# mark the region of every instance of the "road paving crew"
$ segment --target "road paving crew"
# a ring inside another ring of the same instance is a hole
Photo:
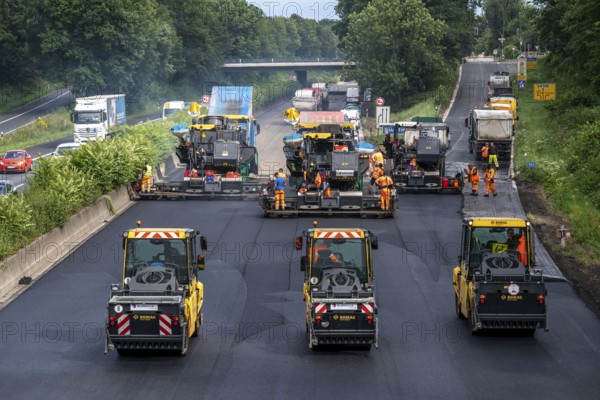
[[[472,187],[472,191],[471,195],[473,196],[477,196],[478,194],[478,185],[480,178],[480,176],[477,169],[474,165],[470,164],[469,163],[467,174],[468,178],[468,182],[470,182]]]
[[[281,207],[282,211],[285,209],[285,179],[278,174],[280,173],[275,173],[274,190],[275,188],[275,209],[277,210]]]
[[[146,162],[143,170],[141,188],[142,192],[146,192],[149,193],[150,191],[151,186],[152,170],[152,166],[147,162]]]
[[[393,187],[393,180],[388,176],[384,174],[377,179],[375,183],[379,187],[380,199],[380,205],[382,210],[389,210],[390,208],[391,187]]]
[[[484,178],[486,185],[486,189],[484,197],[489,197],[490,190],[493,194],[493,196],[497,196],[497,192],[496,192],[494,180],[495,176],[495,171],[492,165],[490,164],[487,168]]]

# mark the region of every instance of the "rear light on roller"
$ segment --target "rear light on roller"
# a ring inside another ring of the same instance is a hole
[[[537,299],[538,303],[538,304],[543,305],[545,302],[545,296],[543,295],[538,295]]]
[[[484,304],[486,300],[486,296],[485,295],[481,295],[480,294],[479,299],[480,304]]]
[[[116,322],[116,317],[112,315],[110,316],[109,317],[109,321],[111,326],[114,326]]]
[[[173,319],[173,324],[174,326],[178,326],[179,324],[179,318],[178,316],[174,316]]]
[[[321,323],[322,317],[321,315],[317,315],[316,317],[315,315],[315,323],[318,325],[322,324]]]
[[[367,315],[367,323],[370,325],[372,325],[374,321],[374,319],[373,315]]]

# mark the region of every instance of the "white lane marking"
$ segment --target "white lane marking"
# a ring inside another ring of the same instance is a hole
[[[70,93],[70,91],[68,91],[51,100],[45,103],[39,105],[29,110],[17,115],[3,121],[0,121],[0,125],[7,122],[24,115],[36,109],[55,101],[65,95]]]

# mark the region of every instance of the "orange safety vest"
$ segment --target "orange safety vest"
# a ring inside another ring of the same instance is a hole
[[[388,186],[393,185],[393,182],[391,178],[387,176],[382,176],[378,178],[375,183],[380,187],[383,188],[388,188]]]
[[[481,150],[482,152],[482,157],[488,157],[488,148],[489,150],[488,146],[486,146],[484,145]]]
[[[317,187],[320,187],[322,183],[322,181],[320,173],[316,173],[318,174],[315,176],[314,182]]]
[[[487,170],[485,176],[485,181],[488,182],[492,182],[495,176],[495,170],[492,168],[491,168]]]
[[[480,177],[478,173],[477,168],[473,166],[469,171],[470,178],[470,182],[475,183],[473,182],[478,182],[480,179]]]
[[[381,163],[383,163],[383,154],[380,152],[376,152],[378,153],[373,154],[372,159],[372,161],[376,163],[377,165]]]
[[[527,253],[526,239],[525,235],[524,235],[519,238],[519,243],[517,247],[518,257],[521,259],[519,260],[524,266],[528,266]]]
[[[372,172],[371,175],[372,178],[376,179],[383,175],[384,173],[384,172],[381,168],[377,167],[375,167]]]

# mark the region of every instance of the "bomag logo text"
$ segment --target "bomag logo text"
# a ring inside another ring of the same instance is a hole
[[[139,317],[141,321],[145,321],[154,320],[156,319],[156,315],[140,315]]]

